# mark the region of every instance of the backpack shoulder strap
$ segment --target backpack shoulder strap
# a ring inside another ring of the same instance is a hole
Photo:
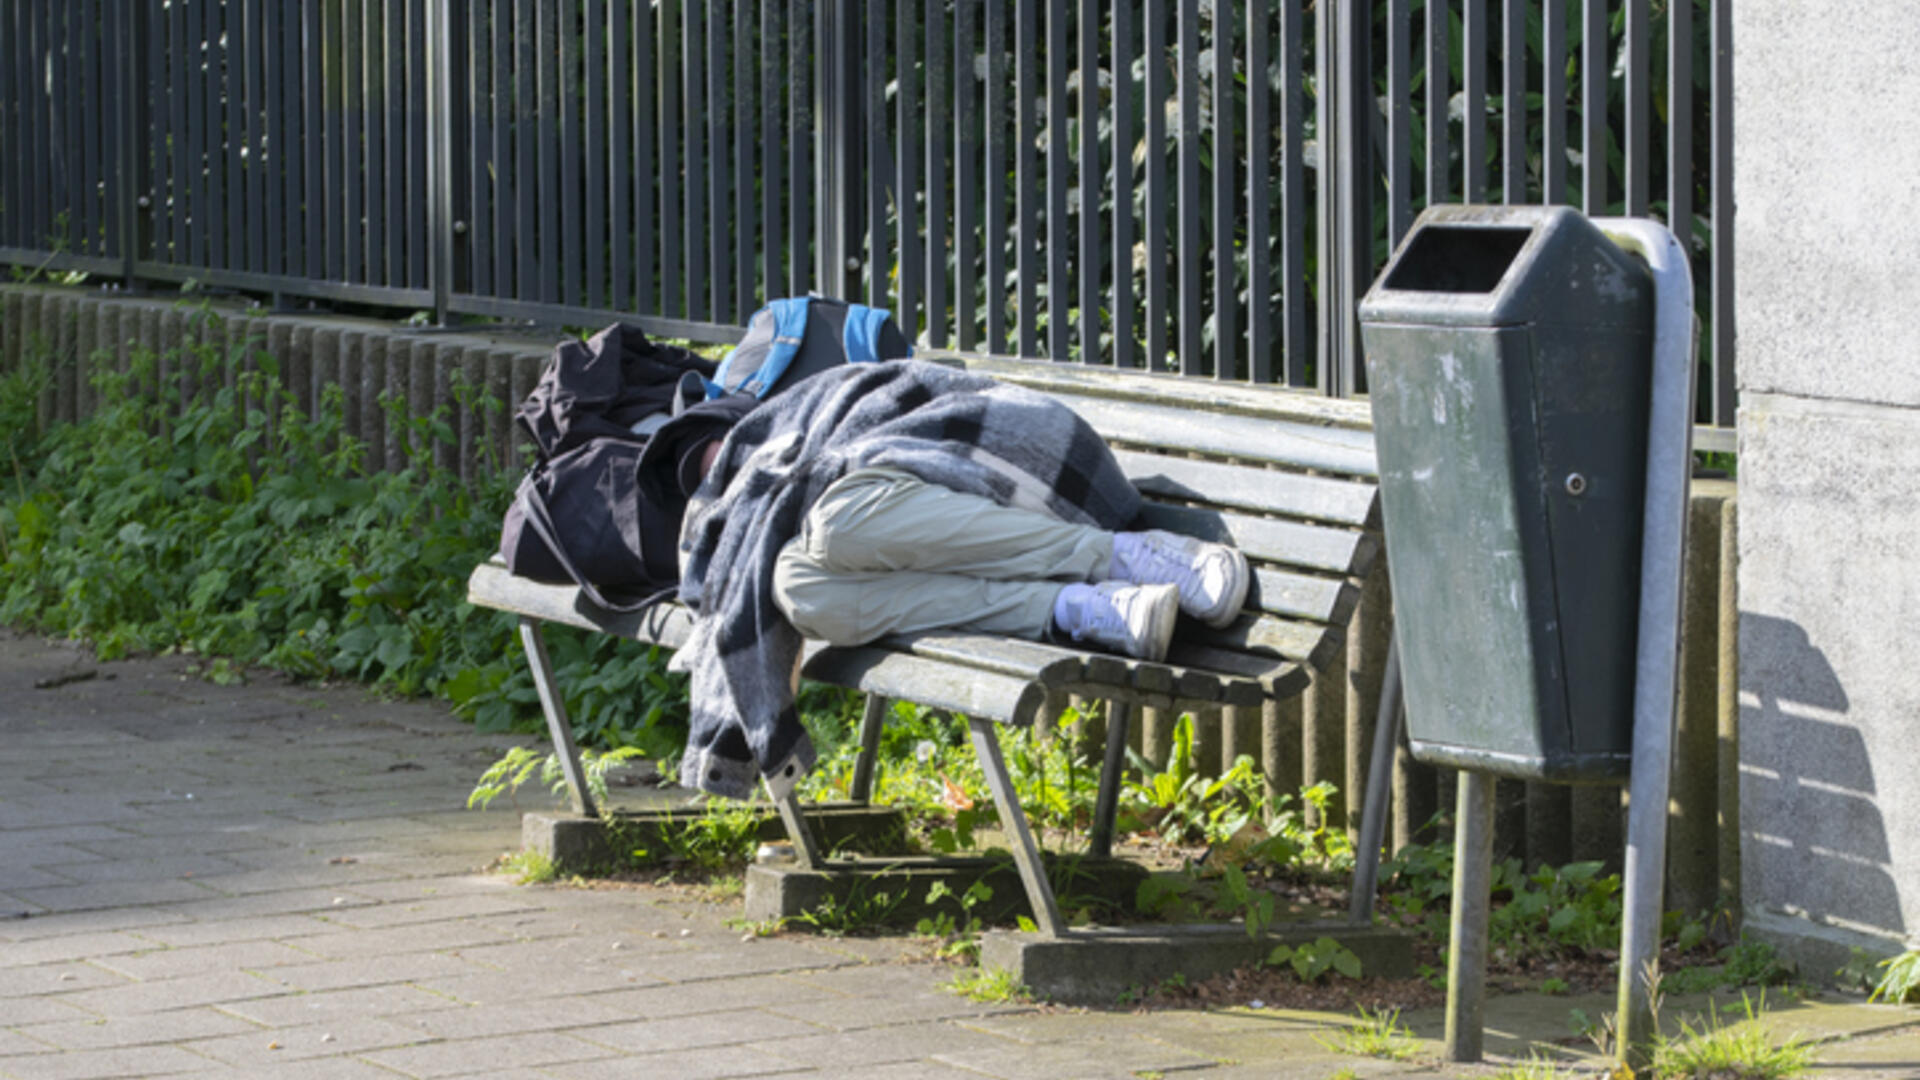
[[[849,305],[844,328],[843,347],[847,361],[851,363],[876,362],[881,359],[879,340],[883,328],[891,317],[888,311],[858,304]],[[910,344],[906,355],[913,355]]]

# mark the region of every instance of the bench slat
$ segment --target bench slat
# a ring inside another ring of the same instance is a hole
[[[806,678],[1009,724],[1027,724],[1048,698],[1045,687],[1023,678],[870,646],[851,648],[818,648],[803,662],[802,673]]]
[[[922,350],[916,354],[943,361],[1008,382],[1051,393],[1170,404],[1209,415],[1232,414],[1313,426],[1365,431],[1371,426],[1371,412],[1363,400],[1330,398],[1314,390],[1193,378],[1171,374],[995,357]]]
[[[978,633],[933,632],[922,634],[889,636],[880,643],[886,647],[903,650],[922,656],[1029,679],[1048,687],[1063,685],[1081,678],[1086,660],[1086,653],[1037,642]]]
[[[1289,697],[1304,690],[1312,678],[1307,669],[1295,662],[1249,654],[1225,651],[1198,645],[1175,643],[1168,660],[1220,672],[1229,672],[1260,687],[1266,696]],[[1259,704],[1258,697],[1251,701],[1229,701],[1228,704]]]
[[[502,610],[551,622],[677,649],[688,639],[694,622],[691,613],[676,604],[662,604],[638,614],[608,612],[588,602],[576,586],[539,583],[513,575],[497,560],[477,566],[469,577],[468,600],[477,606]]]
[[[1150,502],[1143,508],[1142,517],[1149,526],[1235,546],[1253,559],[1285,565],[1340,574],[1362,574],[1371,563],[1380,546],[1376,534],[1212,510]]]
[[[1192,411],[1176,407],[1055,394],[1105,438],[1172,451],[1188,451],[1367,478],[1377,477],[1378,467],[1370,435],[1364,432],[1288,423],[1269,419],[1227,415],[1196,416]]]
[[[1113,453],[1125,473],[1142,492],[1154,496],[1363,527],[1373,525],[1379,502],[1375,485],[1250,466],[1117,449]]]
[[[1195,644],[1231,651],[1264,654],[1303,663],[1316,670],[1324,668],[1344,644],[1344,629],[1333,626],[1301,623],[1266,615],[1244,616],[1225,629],[1198,629],[1187,637]]]

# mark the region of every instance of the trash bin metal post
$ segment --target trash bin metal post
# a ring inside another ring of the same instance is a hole
[[[1483,1054],[1484,1008],[1489,931],[1495,791],[1495,776],[1475,770],[1462,770],[1459,774],[1448,966],[1448,980],[1444,1040],[1447,1059],[1454,1062],[1478,1062]]]
[[[1632,754],[1618,998],[1619,1052],[1624,1062],[1642,1058],[1653,1037],[1650,976],[1658,951],[1663,887],[1671,758],[1679,659],[1679,630],[1694,400],[1693,364],[1695,333],[1691,276],[1685,251],[1670,231],[1654,222],[1634,219],[1600,219],[1595,222],[1617,245],[1643,259],[1653,272],[1656,286],[1655,336],[1648,436],[1634,703]]]

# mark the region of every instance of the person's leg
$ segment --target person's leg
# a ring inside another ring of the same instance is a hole
[[[968,575],[916,570],[848,571],[821,564],[797,538],[783,549],[775,568],[774,597],[777,605],[802,635],[838,645],[860,645],[891,633],[912,633],[937,629],[960,629],[1039,640],[1047,631],[1061,583],[1044,581],[1000,581]]]
[[[810,511],[799,540],[812,560],[824,567],[849,573],[914,570],[956,574],[1003,581],[1027,580],[1090,581],[1104,578],[1112,559],[1114,534],[1093,527],[1065,522],[1045,512],[1001,505],[990,499],[931,484],[900,470],[873,468],[853,471],[830,486]]]

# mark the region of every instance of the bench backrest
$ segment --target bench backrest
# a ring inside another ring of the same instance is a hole
[[[1377,468],[1365,405],[1322,398],[1300,390],[1243,386],[1066,365],[969,358],[965,367],[1047,393],[1071,406],[1110,442],[1121,464],[1148,501],[1146,520],[1152,526],[1234,545],[1247,554],[1256,574],[1241,618],[1225,630],[1184,630],[1170,661],[1231,668],[1230,655],[1282,658],[1315,670],[1323,668],[1344,644],[1344,630],[1359,598],[1359,585],[1380,549]]]

